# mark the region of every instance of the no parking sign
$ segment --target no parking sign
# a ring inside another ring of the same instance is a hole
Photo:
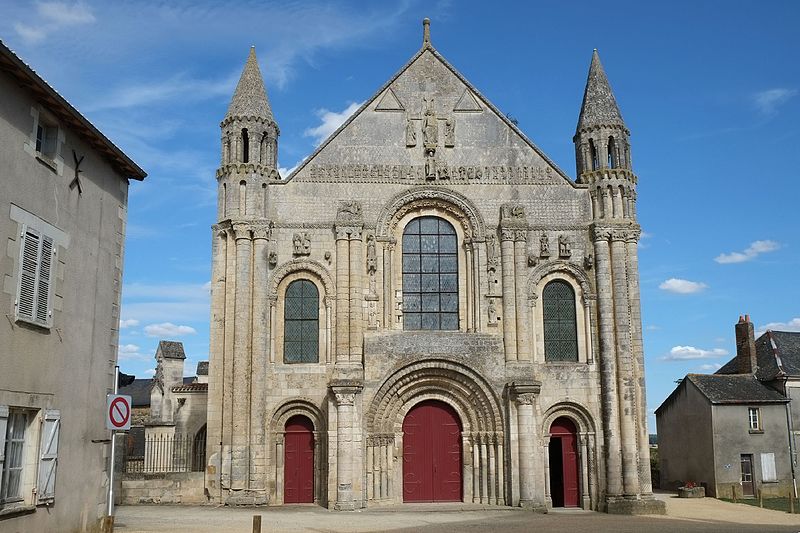
[[[109,394],[107,397],[106,422],[107,428],[113,430],[128,430],[131,426],[131,396],[127,395],[121,395]]]

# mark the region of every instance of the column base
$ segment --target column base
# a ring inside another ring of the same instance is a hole
[[[256,506],[267,505],[268,501],[268,495],[264,492],[248,490],[233,490],[235,491],[230,491],[225,499],[225,505],[232,506]]]
[[[545,514],[548,513],[548,509],[546,505],[540,502],[536,502],[532,500],[520,500],[519,507],[532,512]]]
[[[355,511],[356,507],[355,502],[337,502],[334,506],[334,511]]]
[[[651,496],[640,499],[634,499],[625,497],[611,496],[606,499],[606,512],[610,514],[635,515],[666,515],[666,509],[665,502],[656,499]]]

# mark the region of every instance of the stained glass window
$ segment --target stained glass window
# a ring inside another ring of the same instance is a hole
[[[543,291],[543,316],[545,360],[559,362],[578,362],[578,355],[575,294],[570,284],[562,280],[554,280],[546,285]]]
[[[403,238],[403,296],[404,330],[458,330],[458,269],[456,232],[451,224],[438,217],[427,216],[412,220],[405,228]]]
[[[284,313],[284,362],[289,363],[313,363],[318,362],[319,345],[319,296],[318,291],[314,283],[308,280],[297,280],[290,283],[286,291]]]

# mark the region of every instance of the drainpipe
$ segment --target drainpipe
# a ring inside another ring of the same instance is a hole
[[[785,404],[789,443],[790,461],[794,498],[798,497],[796,473],[795,460],[795,452],[794,433],[791,412],[791,400]],[[788,377],[784,377],[783,386],[784,395],[788,396],[786,384],[788,380]]]

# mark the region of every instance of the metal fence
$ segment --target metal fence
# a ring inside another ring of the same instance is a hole
[[[204,430],[195,436],[187,435],[145,435],[144,431],[134,431],[140,428],[133,428],[127,436],[127,444],[124,448],[123,471],[129,473],[157,473],[180,472],[203,471],[205,466],[206,436]]]

